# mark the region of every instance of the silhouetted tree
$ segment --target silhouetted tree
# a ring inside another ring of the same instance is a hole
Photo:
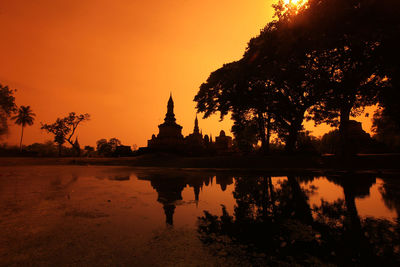
[[[16,91],[8,88],[8,86],[4,86],[0,83],[0,136],[6,133],[8,129],[7,118],[11,116],[11,115],[16,109],[14,93]]]
[[[247,117],[252,115],[251,114],[243,113],[232,113],[232,117],[234,121],[234,125],[232,127],[232,131],[235,137],[234,142],[238,149],[243,152],[246,153],[253,151],[255,145],[257,144],[258,140],[257,136],[258,132],[257,122],[252,118]]]
[[[108,142],[111,146],[113,151],[115,151],[116,147],[121,145],[122,144],[120,140],[116,138],[111,138]]]
[[[88,146],[88,145],[84,147],[84,150],[91,152],[95,151],[94,150],[94,147],[90,146]]]
[[[314,136],[308,131],[301,131],[298,136],[297,144],[296,149],[300,152],[310,154],[317,154],[319,153],[320,145],[321,140],[318,138]]]
[[[321,98],[320,102],[313,106],[310,113],[317,124],[322,123],[327,123],[334,127],[339,125],[339,131],[341,139],[339,152],[345,157],[351,151],[347,149],[350,143],[349,137],[350,133],[350,115],[354,116],[359,115],[363,108],[376,103],[378,88],[384,86],[384,80],[374,74],[374,64],[370,54],[376,48],[368,43],[354,47],[355,40],[345,40],[341,47],[336,47],[331,51],[325,51],[323,52],[327,58],[323,60],[326,65],[321,67],[332,75],[327,78],[321,89],[325,92]]]
[[[373,117],[373,122],[372,131],[375,133],[374,138],[380,142],[386,145],[389,149],[393,150],[400,149],[400,126],[396,122],[392,116],[387,114],[387,109],[379,108],[375,113]]]
[[[79,145],[78,138],[76,138],[74,143],[73,144],[73,148],[76,154],[76,156],[80,156],[81,152],[80,143]]]
[[[340,141],[340,135],[339,130],[333,130],[323,135],[321,139],[321,144],[320,149],[321,153],[336,154],[338,150],[338,148]]]
[[[339,0],[309,1],[307,8],[292,18],[292,32],[301,32],[302,38],[297,42],[302,43],[299,47],[312,54],[328,75],[328,79],[324,79],[319,87],[326,92],[319,105],[314,106],[313,119],[318,123],[323,121],[339,127],[341,138],[341,154],[346,155],[346,149],[349,144],[348,136],[350,115],[356,115],[360,108],[377,102],[379,93],[387,90],[388,85],[386,76],[394,77],[388,70],[394,67],[384,55],[389,51],[398,58],[399,52],[393,46],[394,36],[400,26],[398,15],[393,10],[400,8],[399,2],[391,0],[357,0],[351,1]]]
[[[76,130],[79,124],[90,119],[90,115],[86,113],[87,114],[82,114],[78,115],[74,112],[70,112],[69,115],[63,118],[57,118],[56,122],[52,124],[42,124],[41,129],[42,129],[54,135],[54,141],[58,144],[59,148],[59,157],[61,154],[61,150],[63,143],[68,142],[75,150],[74,143],[72,138],[76,132]],[[78,153],[78,151],[75,152]]]
[[[31,106],[20,106],[20,107],[16,116],[13,116],[12,118],[15,122],[15,124],[20,125],[21,125],[21,132],[20,147],[20,151],[22,151],[22,144],[24,129],[25,126],[28,125],[30,126],[33,125],[34,121],[34,117],[36,116],[32,111],[30,107]]]
[[[317,86],[324,74],[311,56],[302,50],[297,50],[289,38],[294,38],[299,34],[292,34],[295,36],[288,36],[286,29],[291,21],[290,16],[278,14],[279,20],[269,23],[259,36],[250,41],[242,60],[225,65],[220,69],[211,74],[207,82],[203,84],[195,98],[198,110],[205,113],[205,118],[218,110],[221,114],[221,119],[229,111],[236,113],[242,113],[250,110],[260,125],[260,138],[263,144],[269,145],[267,141],[273,128],[285,142],[287,151],[292,153],[295,148],[299,131],[301,130],[306,111],[318,102],[322,93]],[[264,133],[267,127],[267,134]]]
[[[96,142],[96,149],[99,154],[106,155],[110,155],[112,152],[111,146],[108,143],[106,139],[101,139]]]
[[[121,145],[121,141],[119,139],[115,138],[111,138],[108,142],[106,139],[101,139],[96,142],[96,149],[98,152],[100,154],[104,156],[112,156],[113,154],[116,150],[117,146],[119,146]]]
[[[89,147],[88,145],[84,147],[85,155],[85,156],[89,157],[93,156],[95,149],[94,147],[90,146]]]
[[[43,157],[50,157],[57,156],[58,150],[57,152],[57,148],[54,143],[54,142],[49,140],[43,143],[35,143],[27,146],[25,149],[27,152],[32,154],[36,156]]]
[[[400,8],[398,1],[388,0],[327,0],[323,1],[311,0],[296,9],[295,5],[284,5],[282,0],[275,7],[277,20],[269,23],[257,37],[250,40],[246,52],[241,60],[227,64],[211,74],[206,83],[202,84],[195,98],[198,110],[205,113],[205,118],[215,112],[221,112],[221,120],[228,112],[239,113],[251,111],[256,116],[268,112],[273,121],[274,129],[285,143],[288,153],[294,150],[306,114],[308,119],[314,119],[317,123],[326,122],[339,127],[341,139],[341,154],[348,155],[350,115],[356,115],[364,106],[377,103],[380,92],[387,90],[390,81],[395,79],[399,63],[388,59],[384,48],[389,48],[398,58],[399,52],[391,43],[395,41],[395,37],[399,27],[399,17],[393,10]],[[256,84],[264,85],[263,90],[257,90]]]

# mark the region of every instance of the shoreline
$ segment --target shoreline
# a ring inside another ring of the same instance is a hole
[[[333,156],[302,156],[298,155],[294,156],[279,155],[261,156],[229,156],[207,157],[183,157],[174,155],[162,154],[151,154],[133,157],[107,158],[73,158],[69,157],[61,158],[2,157],[0,157],[0,167],[47,165],[54,165],[119,166],[132,167],[144,169],[160,168],[164,169],[194,171],[198,170],[205,171],[217,171],[228,172],[232,171],[245,173],[251,172],[289,173],[293,172],[298,173],[311,173],[322,174],[331,173],[336,174],[354,172],[360,173],[395,174],[400,174],[400,154],[391,154],[359,155],[347,161],[343,161]]]

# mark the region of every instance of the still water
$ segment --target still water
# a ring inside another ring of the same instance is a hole
[[[284,176],[228,172],[206,172],[198,170],[146,169],[133,169],[124,167],[72,166],[21,166],[17,167],[0,167],[0,265],[87,265],[194,266],[315,265],[399,265],[399,242],[400,180],[395,177],[380,177],[370,174],[340,174],[324,176],[291,174]]]

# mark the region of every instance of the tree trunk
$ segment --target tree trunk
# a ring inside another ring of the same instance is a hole
[[[343,184],[343,188],[345,199],[346,213],[345,222],[345,241],[350,249],[345,251],[346,258],[351,259],[359,257],[362,263],[366,264],[377,265],[373,257],[374,253],[368,241],[362,228],[360,217],[359,217],[355,201],[355,196],[352,188],[351,188]]]
[[[262,211],[263,217],[265,220],[268,216],[268,211],[269,197],[270,199],[269,194],[268,181],[268,177],[262,177],[263,187],[263,192],[262,207]]]
[[[313,219],[311,209],[309,204],[308,203],[308,199],[304,191],[302,190],[300,185],[296,178],[292,176],[288,176],[288,182],[291,188],[292,197],[294,198],[290,201],[292,201],[294,216],[302,222],[308,224],[306,225],[310,225],[313,223]]]
[[[271,129],[271,117],[269,113],[267,113],[267,117],[266,128],[267,128],[266,141],[265,153],[269,153],[270,151],[270,145]]]
[[[297,119],[296,121],[292,122],[292,123],[289,129],[289,134],[287,138],[285,148],[286,152],[290,154],[294,152],[296,147],[296,144],[298,136],[299,130],[300,130],[302,121],[299,123]]]
[[[298,117],[293,120],[289,128],[289,134],[287,139],[285,148],[286,152],[290,154],[294,152],[296,147],[297,137],[298,139],[298,134],[302,126],[302,122],[303,124],[305,110],[300,110],[298,114]]]
[[[58,148],[59,152],[58,150],[58,156],[61,157],[62,144],[58,144]]]
[[[349,157],[352,153],[352,151],[348,148],[350,148],[349,135],[349,123],[350,119],[351,105],[347,105],[343,107],[342,108],[340,112],[340,124],[339,128],[340,138],[340,144],[339,155],[345,158]]]
[[[21,135],[20,144],[20,152],[22,152],[22,142],[23,138],[24,126],[22,125]]]
[[[79,147],[75,146],[74,142],[71,141],[71,138],[67,139],[66,139],[69,144],[71,145],[74,152],[74,155],[79,157],[81,153],[81,149]]]
[[[265,122],[264,117],[262,112],[259,112],[257,115],[258,126],[260,139],[261,139],[261,149],[264,154],[267,145],[265,129]]]
[[[274,190],[272,182],[272,177],[270,176],[268,176],[268,182],[269,188],[269,192],[272,209],[273,215],[277,214],[276,213],[275,200],[274,194]]]

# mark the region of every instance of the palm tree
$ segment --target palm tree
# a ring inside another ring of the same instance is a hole
[[[30,107],[31,106],[21,106],[18,110],[18,112],[16,116],[12,117],[13,120],[15,120],[15,124],[23,126],[22,127],[20,143],[20,151],[22,151],[22,143],[24,128],[27,125],[31,126],[34,122],[34,117],[36,116],[32,111]]]

